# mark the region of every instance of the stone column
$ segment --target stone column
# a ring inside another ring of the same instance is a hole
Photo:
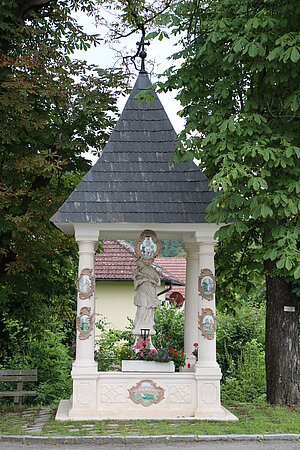
[[[216,365],[216,333],[213,339],[210,340],[203,336],[200,329],[198,327],[198,366],[205,364]],[[215,252],[214,250],[215,241],[201,243],[200,247],[199,276],[202,269],[210,269],[214,275],[215,274],[214,259]],[[216,314],[215,294],[212,300],[208,300],[199,295],[199,316],[204,309],[208,308],[212,310],[214,315]]]
[[[96,364],[94,360],[95,334],[95,291],[89,298],[84,299],[80,299],[79,292],[77,298],[77,317],[79,317],[81,309],[85,307],[90,308],[93,321],[93,329],[91,335],[86,339],[80,339],[78,330],[77,328],[76,349],[76,359],[73,367],[81,366],[88,367],[95,367]],[[78,277],[79,277],[83,269],[92,269],[92,276],[95,276],[94,267],[95,253],[97,242],[88,240],[78,240],[77,242],[79,250],[79,262]]]
[[[183,242],[184,247],[187,252],[186,279],[185,296],[184,319],[184,351],[188,358],[194,349],[194,343],[198,341],[198,297],[199,299],[198,290],[199,258],[200,245],[196,242],[190,243]]]
[[[81,299],[78,292],[77,305],[77,316],[79,319],[82,308],[90,308],[90,313],[93,325],[90,335],[84,339],[80,339],[80,334],[77,328],[76,351],[76,359],[73,364],[72,372],[73,386],[73,392],[71,409],[69,413],[70,418],[75,417],[79,419],[97,418],[97,385],[98,375],[97,364],[94,359],[95,335],[95,292],[93,292],[89,298]],[[80,276],[83,269],[90,269],[94,278],[95,252],[97,247],[99,231],[94,229],[90,230],[86,229],[75,229],[75,236],[79,250],[79,265],[78,276]]]
[[[200,418],[223,419],[226,415],[227,411],[221,407],[220,398],[220,380],[222,376],[219,366],[216,361],[216,332],[212,340],[202,335],[200,328],[198,328],[198,361],[195,367],[195,377],[197,382],[198,402],[198,407],[195,413],[195,418]],[[216,243],[210,235],[206,237],[201,237],[200,247],[199,276],[202,269],[210,269],[214,275],[215,272],[214,267],[214,247]],[[212,300],[208,300],[199,295],[199,315],[201,315],[204,309],[208,308],[212,311],[214,316],[216,314],[215,299],[215,294]]]

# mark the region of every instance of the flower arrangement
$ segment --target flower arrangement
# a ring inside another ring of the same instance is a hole
[[[135,357],[135,353],[131,346],[127,345],[123,345],[120,349],[118,356],[120,361],[125,360],[136,359]]]
[[[119,354],[120,360],[136,359],[146,361],[165,362],[174,361],[175,367],[184,366],[185,364],[186,357],[184,352],[177,351],[171,347],[167,349],[162,347],[157,349],[150,349],[146,347],[146,341],[141,341],[140,344],[137,344],[134,346],[134,350],[127,346],[122,347]]]

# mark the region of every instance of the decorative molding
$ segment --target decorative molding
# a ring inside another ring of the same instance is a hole
[[[91,308],[89,307],[81,307],[79,315],[76,319],[76,326],[79,333],[79,338],[80,340],[84,340],[89,338],[93,330],[94,314],[91,314]]]
[[[93,270],[91,269],[85,268],[81,271],[80,275],[77,280],[77,289],[79,294],[79,298],[83,300],[84,299],[90,298],[94,292],[95,288],[95,276],[92,275]]]
[[[198,326],[201,331],[202,336],[210,340],[214,339],[217,326],[217,322],[216,317],[214,314],[213,310],[209,308],[202,308],[201,316],[199,312],[198,315]]]
[[[168,391],[168,397],[167,402],[170,403],[191,403],[192,401],[192,389],[191,384],[169,384],[171,385],[167,385]]]
[[[211,405],[216,403],[218,399],[219,394],[217,385],[214,383],[204,383],[201,387],[201,398],[204,403],[208,405]]]
[[[156,233],[151,230],[144,230],[140,235],[138,240],[136,240],[134,247],[136,256],[141,258],[145,264],[150,265],[158,255],[161,251],[161,241],[157,237]]]
[[[90,404],[92,402],[93,398],[93,389],[90,383],[86,382],[82,382],[77,386],[76,393],[76,399],[78,404],[82,406],[86,406]]]
[[[123,403],[127,400],[125,400],[125,396],[124,385],[122,384],[106,384],[101,386],[101,402],[106,403]]]
[[[210,269],[206,268],[201,270],[201,272],[199,276],[198,285],[199,294],[204,298],[208,300],[213,300],[215,292],[216,292],[216,279],[213,273]]]
[[[145,407],[150,406],[153,404],[157,404],[164,399],[164,395],[165,391],[162,387],[156,385],[156,383],[151,380],[141,380],[134,386],[128,389],[129,394],[129,398],[136,404],[140,404]]]

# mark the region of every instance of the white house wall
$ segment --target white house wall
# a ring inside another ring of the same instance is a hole
[[[135,293],[133,282],[132,280],[126,281],[104,281],[96,281],[95,300],[96,323],[99,319],[100,315],[104,316],[113,327],[117,329],[124,330],[129,323],[126,317],[130,317],[134,321],[136,310],[136,308],[133,304]],[[165,289],[164,282],[157,288],[157,292],[161,292]],[[99,333],[99,331],[96,327],[96,337]],[[164,295],[159,298],[163,299]]]

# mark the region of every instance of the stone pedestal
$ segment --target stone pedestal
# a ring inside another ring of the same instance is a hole
[[[213,371],[204,369],[202,372],[193,373],[131,372],[99,372],[95,380],[93,377],[77,379],[76,390],[75,406],[71,409],[70,401],[61,401],[56,416],[56,420],[128,420],[189,419],[205,420],[209,419],[220,420],[237,420],[237,418],[228,411],[221,407],[219,400],[219,391],[215,382],[219,382],[220,372],[215,371],[215,381],[212,376]],[[96,398],[93,397],[93,388],[89,387],[96,381]]]

